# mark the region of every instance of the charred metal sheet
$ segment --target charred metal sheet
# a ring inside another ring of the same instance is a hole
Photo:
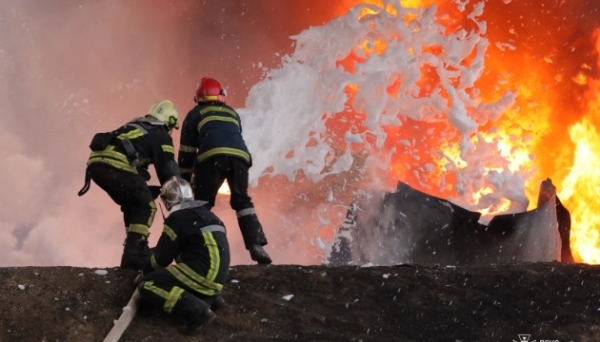
[[[332,247],[327,263],[331,265],[365,264],[370,262],[376,265],[392,265],[406,263],[452,265],[481,265],[513,262],[569,260],[570,251],[566,242],[566,249],[561,246],[567,241],[571,223],[565,220],[568,212],[557,199],[555,189],[549,179],[542,183],[537,209],[521,213],[495,216],[488,225],[479,224],[480,213],[472,212],[443,199],[428,195],[399,181],[396,191],[392,193],[382,192],[369,194],[356,199],[350,208]]]

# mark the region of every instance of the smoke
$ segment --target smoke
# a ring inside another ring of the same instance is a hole
[[[109,266],[118,264],[125,235],[120,210],[95,184],[85,197],[79,198],[75,195],[82,185],[89,142],[94,133],[114,129],[130,119],[144,114],[153,102],[165,98],[172,99],[183,116],[193,105],[193,93],[198,80],[204,76],[212,76],[220,80],[229,90],[228,103],[237,108],[243,104],[249,87],[260,79],[266,68],[273,67],[290,46],[288,36],[305,26],[322,22],[324,15],[294,19],[291,15],[319,9],[314,1],[285,4],[279,1],[264,1],[259,4],[245,4],[238,1],[184,1],[152,3],[143,0],[98,2],[93,0],[63,1],[41,1],[0,2],[0,96],[3,106],[0,116],[0,171],[4,182],[0,199],[0,247],[4,251],[0,266],[44,265]],[[223,216],[228,223],[233,250],[233,263],[251,262],[241,244],[236,222],[224,198]],[[157,241],[163,221],[158,214],[151,231],[151,242]],[[173,137],[177,149],[179,136],[176,132]]]

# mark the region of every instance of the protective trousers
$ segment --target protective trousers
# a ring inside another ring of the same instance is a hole
[[[237,157],[223,156],[216,156],[197,164],[194,168],[194,177],[192,183],[195,199],[207,202],[206,206],[210,209],[214,206],[217,194],[219,189],[226,179],[231,192],[230,203],[231,208],[236,211],[239,226],[245,243],[246,249],[250,249],[250,246],[257,245],[263,246],[267,244],[267,240],[260,222],[258,218],[251,198],[248,194],[249,165],[243,160]]]
[[[142,297],[149,302],[152,306],[160,308],[164,311],[177,317],[181,323],[179,330],[182,334],[189,335],[197,335],[200,329],[214,320],[216,316],[214,313],[224,304],[219,293],[212,297],[199,297],[179,286],[179,284],[171,274],[165,268],[151,273],[151,277],[144,277],[138,285],[138,289]]]
[[[217,311],[220,301],[220,293],[210,296],[203,295],[193,291],[175,277],[165,268],[157,270],[145,275],[138,286],[141,296],[155,307],[160,308],[167,313],[177,315],[178,312],[184,310],[179,310],[191,305],[192,300],[181,300],[184,293],[188,293],[192,296],[206,303],[206,307],[212,307],[213,311]]]
[[[111,166],[101,163],[95,163],[88,166],[88,171],[91,179],[111,197],[114,202],[120,205],[127,233],[133,233],[141,235],[144,239],[148,236],[150,227],[152,224],[157,209],[151,192],[146,182],[142,176],[117,169]]]

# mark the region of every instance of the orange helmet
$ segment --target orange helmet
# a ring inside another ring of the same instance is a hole
[[[212,78],[208,77],[201,78],[201,80],[196,89],[195,97],[194,98],[195,102],[204,102],[217,101],[225,103],[226,92],[224,88],[222,88],[220,83],[216,80]]]

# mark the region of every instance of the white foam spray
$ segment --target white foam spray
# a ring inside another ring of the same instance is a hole
[[[307,29],[292,38],[295,42],[295,52],[282,58],[281,67],[268,71],[263,80],[251,88],[245,107],[240,112],[244,121],[246,139],[255,159],[251,173],[251,184],[255,186],[264,175],[285,175],[292,182],[299,172],[315,182],[321,181],[328,175],[342,173],[357,167],[357,144],[370,155],[354,171],[361,173],[364,188],[382,187],[382,181],[373,176],[389,168],[389,159],[395,152],[395,148],[388,138],[386,129],[400,126],[408,118],[427,124],[445,122],[449,131],[460,137],[447,143],[457,145],[460,159],[450,158],[445,152],[421,147],[418,142],[423,135],[436,134],[433,130],[422,131],[398,141],[397,145],[409,145],[414,156],[414,163],[408,167],[422,180],[431,172],[441,172],[446,175],[453,174],[456,180],[452,202],[472,210],[480,210],[497,206],[503,201],[510,201],[510,212],[526,211],[528,203],[523,184],[528,175],[509,169],[509,161],[504,157],[496,144],[488,142],[481,135],[481,125],[498,119],[515,101],[515,94],[508,92],[493,102],[484,102],[475,84],[484,71],[486,49],[490,43],[485,36],[487,23],[476,21],[483,12],[483,2],[474,5],[466,17],[475,23],[476,31],[461,29],[450,31],[436,16],[437,8],[413,9],[402,8],[397,2],[390,2],[386,8],[393,8],[395,13],[370,5],[363,4],[351,9],[347,14],[320,26]],[[333,140],[326,126],[327,120],[333,120],[348,112],[364,113],[363,131],[349,130],[342,134],[347,145],[341,149]],[[439,78],[423,97],[424,67],[433,68]],[[418,155],[437,153],[449,162],[436,164],[420,162]],[[354,64],[354,72],[345,69],[340,62],[352,53],[360,58]],[[486,186],[492,190],[475,200],[472,194]],[[385,91],[399,80],[398,91]],[[384,45],[384,52],[374,53],[374,47]],[[355,95],[349,96],[348,88],[355,89]],[[485,132],[487,137],[494,137],[494,132]],[[430,47],[435,47],[439,53],[432,53]]]
[[[496,145],[472,139],[479,129],[479,124],[498,119],[514,103],[515,95],[509,92],[493,103],[482,102],[475,84],[484,70],[485,52],[490,42],[484,36],[486,28],[485,22],[477,22],[479,30],[471,33],[461,29],[448,33],[447,28],[436,20],[436,6],[423,9],[407,9],[395,4],[396,13],[392,14],[372,5],[358,5],[346,14],[322,26],[312,27],[293,37],[296,42],[295,52],[283,58],[281,67],[268,71],[265,78],[251,89],[245,108],[240,110],[245,124],[245,134],[250,148],[254,153],[254,165],[251,171],[251,183],[256,186],[261,176],[284,174],[292,181],[300,170],[313,181],[319,181],[328,175],[350,170],[354,156],[350,143],[363,145],[371,151],[385,154],[386,127],[401,125],[404,117],[422,121],[439,121],[441,112],[449,130],[457,130],[462,166],[451,163],[446,164],[443,173],[453,173],[457,176],[456,197],[451,200],[470,209],[480,210],[494,205],[503,197],[513,203],[511,210],[524,210],[527,206],[523,175],[508,169],[508,161],[501,155]],[[369,142],[350,130],[344,134],[347,144],[342,154],[327,136],[326,120],[343,114],[347,110],[366,114],[363,124],[375,138]],[[423,75],[420,71],[426,66],[434,68],[439,78],[427,97],[421,96]],[[485,195],[476,206],[467,195],[484,185],[492,185],[495,192]],[[352,53],[365,59],[355,63],[355,73],[346,70],[338,63]],[[388,167],[380,158],[369,158],[363,173],[367,174],[369,169]],[[384,53],[366,53],[358,46],[382,44],[386,46]],[[474,22],[483,10],[483,3],[479,3],[468,16]],[[396,94],[384,90],[399,80],[401,84]],[[345,90],[351,86],[356,88],[356,94],[352,99]],[[430,46],[439,47],[440,53],[436,55],[427,51]],[[428,164],[423,171],[438,171],[438,167]],[[372,13],[357,20],[366,9]],[[419,137],[405,137],[404,144]],[[416,160],[413,169],[422,166]],[[495,165],[494,170],[489,170],[489,164]],[[409,15],[415,18],[407,22]]]

